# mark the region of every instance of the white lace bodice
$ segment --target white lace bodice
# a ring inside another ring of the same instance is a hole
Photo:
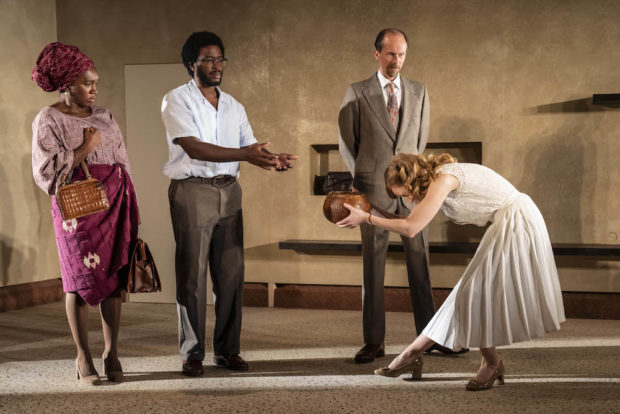
[[[512,184],[492,170],[479,164],[461,163],[450,163],[439,167],[438,172],[455,176],[460,182],[459,188],[451,192],[446,198],[441,208],[442,212],[453,221],[458,224],[471,224],[483,226],[493,219],[493,215],[516,190]]]

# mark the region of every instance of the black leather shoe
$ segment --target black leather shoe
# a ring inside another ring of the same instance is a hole
[[[203,370],[202,362],[199,360],[191,360],[189,361],[184,361],[182,367],[182,374],[187,376],[196,377],[202,376],[204,371]]]
[[[456,351],[438,344],[433,344],[432,346],[425,351],[423,352],[426,354],[431,354],[434,350],[439,352],[445,355],[456,355],[463,354],[469,352],[469,348],[461,348],[460,350]]]
[[[247,362],[238,355],[223,356],[221,355],[215,355],[213,360],[216,365],[220,367],[225,368],[236,371],[248,371],[249,367]]]
[[[384,343],[375,345],[371,344],[366,344],[356,353],[355,358],[355,362],[360,363],[368,363],[373,362],[376,358],[385,356]]]

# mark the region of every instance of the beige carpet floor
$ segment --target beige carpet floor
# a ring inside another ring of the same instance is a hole
[[[568,320],[562,329],[543,338],[501,349],[506,369],[506,385],[476,393],[466,391],[464,387],[467,380],[478,367],[480,355],[477,350],[458,357],[426,356],[422,381],[410,381],[405,375],[395,379],[373,376],[373,369],[385,365],[414,338],[412,315],[404,313],[388,313],[387,320],[386,357],[365,365],[354,364],[352,357],[361,344],[361,312],[350,311],[256,308],[244,308],[242,354],[250,363],[250,372],[236,373],[213,367],[209,353],[204,378],[188,378],[180,375],[180,359],[177,352],[176,306],[128,303],[123,308],[120,350],[126,378],[122,384],[105,383],[97,387],[82,386],[75,378],[74,363],[75,352],[61,302],[0,314],[0,413],[203,413],[488,413],[620,413],[620,320]],[[90,341],[93,354],[100,355],[103,345],[98,314],[94,309],[90,314]],[[213,329],[213,311],[208,309],[208,333]]]

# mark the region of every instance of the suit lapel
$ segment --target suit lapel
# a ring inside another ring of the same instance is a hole
[[[367,82],[363,90],[363,94],[375,116],[388,134],[392,141],[397,140],[391,123],[388,116],[387,108],[380,85],[380,83],[375,73]]]
[[[411,99],[409,95],[410,91],[409,85],[408,85],[406,80],[401,76],[401,94],[400,115],[398,135],[395,142],[399,142],[402,138],[402,137],[406,136],[411,114],[409,106],[411,105]]]

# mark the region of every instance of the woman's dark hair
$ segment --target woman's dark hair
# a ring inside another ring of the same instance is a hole
[[[381,30],[377,36],[375,42],[375,49],[379,52],[381,52],[383,40],[386,34],[401,34],[404,38],[407,44],[408,44],[408,40],[407,36],[404,31],[394,28],[387,28],[382,30]]]
[[[193,77],[195,72],[189,66],[196,61],[200,53],[200,48],[207,46],[214,45],[219,47],[222,53],[222,56],[225,56],[224,52],[225,52],[222,40],[215,33],[204,31],[202,32],[195,32],[190,35],[183,46],[181,53],[182,60],[190,76]]]

